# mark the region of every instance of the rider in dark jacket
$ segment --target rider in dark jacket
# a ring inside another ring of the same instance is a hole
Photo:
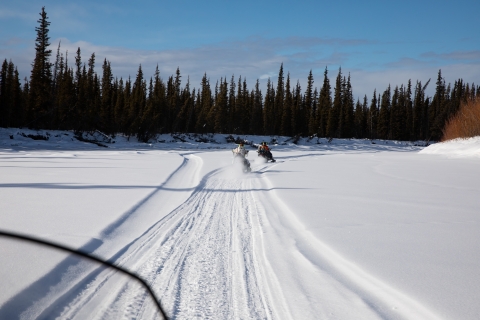
[[[272,160],[270,161],[275,162],[275,158],[274,160],[273,157],[269,147],[268,146],[266,142],[262,142],[262,143],[258,148],[257,153],[258,151],[259,156],[263,156],[268,160]]]

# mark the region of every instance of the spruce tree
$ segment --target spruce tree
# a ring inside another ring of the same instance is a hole
[[[371,101],[367,122],[367,128],[369,133],[368,137],[372,140],[377,139],[377,126],[378,118],[377,97],[376,90],[375,88]]]
[[[130,75],[125,83],[125,89],[123,94],[124,98],[123,100],[125,105],[124,104],[123,117],[123,125],[122,132],[126,134],[130,137],[130,126],[132,119],[130,119],[130,113],[131,105],[133,104],[132,100],[132,81],[130,77]]]
[[[205,73],[202,79],[201,86],[201,93],[199,90],[199,96],[197,100],[198,102],[198,115],[195,128],[196,128],[196,132],[201,133],[205,133],[209,131],[207,124],[207,116],[212,106],[212,94],[210,86],[210,82]]]
[[[2,64],[0,75],[0,127],[9,127],[9,119],[10,111],[8,107],[10,98],[9,93],[7,89],[9,85],[8,82],[7,77],[9,66],[9,64],[5,58]]]
[[[292,109],[293,101],[290,82],[290,75],[288,72],[287,76],[285,88],[285,99],[283,111],[282,116],[281,129],[280,131],[282,135],[290,136],[293,134],[292,131],[291,127]]]
[[[280,130],[283,111],[284,105],[285,96],[284,87],[284,79],[283,64],[282,62],[279,72],[277,82],[277,88],[275,94],[275,98],[271,114],[271,119],[273,128],[272,130],[272,134],[279,134]]]
[[[328,70],[326,66],[324,73],[324,78],[322,87],[320,91],[317,112],[317,123],[318,129],[317,133],[318,137],[325,137],[327,134],[327,126],[329,114],[332,107],[331,88],[330,82],[328,76]]]
[[[429,139],[438,140],[441,138],[442,134],[443,125],[445,122],[445,96],[446,92],[445,81],[442,76],[441,71],[439,69],[436,85],[436,91],[429,109],[429,116],[428,114],[429,122]]]
[[[368,138],[368,121],[369,111],[367,95],[364,95],[363,106],[362,104],[363,113],[364,117],[363,115],[362,130],[363,134],[362,134],[361,138]]]
[[[303,122],[304,130],[301,130],[307,135],[313,134],[315,123],[314,119],[311,124],[309,119],[314,118],[314,114],[312,115],[315,111],[316,106],[314,106],[314,98],[313,93],[314,91],[313,86],[314,80],[312,70],[310,70],[307,80],[307,87],[305,92],[305,96],[304,113],[302,118]]]
[[[401,110],[400,100],[401,88],[400,90],[397,85],[394,90],[391,102],[390,116],[389,125],[389,130],[388,139],[397,140],[401,140],[401,124],[402,126],[401,119],[401,114],[400,110]]]
[[[413,138],[413,113],[412,92],[412,88],[411,79],[409,79],[407,86],[407,88],[405,94],[405,124],[404,139],[407,140],[412,140]]]
[[[337,76],[336,81],[334,92],[334,96],[333,105],[329,113],[327,124],[327,131],[326,136],[332,138],[336,138],[340,136],[339,131],[339,126],[341,118],[342,104],[342,100],[343,91],[342,93],[343,84],[342,80],[341,67]]]
[[[252,108],[253,112],[251,119],[251,133],[257,135],[259,135],[263,133],[263,117],[262,113],[263,107],[263,100],[262,93],[260,89],[260,83],[258,79],[257,79],[254,91],[253,110]]]
[[[339,126],[341,129],[341,138],[349,138],[353,137],[354,119],[354,105],[352,89],[350,77],[350,73],[346,82],[345,82],[342,100],[343,119],[339,120],[343,122],[343,125]]]
[[[269,77],[267,81],[267,88],[265,98],[263,113],[264,134],[269,135],[275,134],[274,133],[274,124],[273,113],[275,96],[275,92],[272,86],[272,84]]]
[[[74,129],[74,123],[76,119],[71,113],[75,105],[76,97],[74,78],[73,74],[73,70],[68,67],[68,51],[65,56],[65,60],[63,63],[63,59],[60,60],[59,71],[57,77],[57,81],[55,99],[55,105],[57,109],[56,115],[57,115],[56,125],[57,129],[68,130]]]
[[[302,129],[301,122],[302,124],[301,111],[303,102],[303,98],[301,90],[300,82],[297,79],[297,83],[296,85],[294,89],[293,87],[292,98],[293,101],[292,106],[292,117],[291,121],[292,135],[301,135],[303,134]]]
[[[128,114],[130,125],[128,131],[128,135],[135,135],[139,138],[142,139],[144,133],[143,128],[141,121],[146,105],[146,84],[144,80],[142,67],[139,65],[135,81],[132,87],[132,94],[131,92],[129,115]]]
[[[235,117],[236,113],[236,95],[235,97],[236,85],[234,77],[234,76],[233,74],[230,81],[228,97],[227,116],[227,124],[226,126],[229,133],[233,132],[234,125],[236,121]]]
[[[116,79],[115,82],[116,92],[116,96],[114,108],[114,132],[117,133],[121,132],[124,133],[123,129],[124,127],[125,116],[124,112],[125,108],[125,90],[123,78],[121,77],[120,79]]]
[[[110,63],[105,57],[102,69],[103,69],[103,73],[101,85],[101,108],[100,112],[101,120],[101,130],[108,134],[114,134],[113,97],[113,76]]]
[[[240,115],[241,127],[241,128],[240,132],[243,134],[247,134],[250,122],[250,120],[252,112],[252,105],[249,92],[247,85],[247,81],[245,77],[242,84],[242,92],[243,96],[241,101],[243,102],[243,107],[242,105],[243,110]]]
[[[363,130],[364,115],[363,111],[363,107],[358,98],[355,106],[354,117],[354,132],[353,136],[358,139],[359,138],[363,138],[364,133]]]
[[[384,92],[381,99],[381,104],[379,114],[377,127],[378,133],[378,138],[383,139],[389,139],[390,127],[390,119],[391,97],[391,89],[390,84]]]
[[[5,59],[0,72],[0,127],[16,127],[20,126],[24,123],[23,119],[24,113],[24,101],[21,87],[19,79],[19,73],[12,61],[8,62]]]
[[[241,132],[243,124],[243,117],[242,113],[244,112],[245,104],[243,90],[242,77],[240,76],[238,80],[237,87],[237,92],[235,102],[235,110],[233,126],[233,131],[231,132],[238,134]]]
[[[11,127],[20,127],[24,125],[24,116],[25,102],[23,98],[23,94],[20,82],[19,73],[17,68],[15,67],[14,75],[11,89],[12,101],[12,116]]]
[[[227,82],[225,77],[225,79],[221,79],[220,83],[220,87],[215,102],[215,111],[213,116],[214,118],[214,132],[219,133],[226,133],[227,116],[228,100],[228,86]]]
[[[39,26],[35,28],[37,35],[35,43],[35,50],[36,52],[30,79],[30,84],[29,107],[31,110],[31,117],[29,120],[29,125],[34,128],[48,128],[52,118],[48,118],[51,107],[52,63],[50,62],[50,58],[52,51],[48,49],[50,44],[49,29],[50,22],[48,20],[47,14],[45,11],[45,7],[42,7],[39,20],[37,20]]]

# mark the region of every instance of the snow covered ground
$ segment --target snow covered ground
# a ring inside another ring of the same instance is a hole
[[[80,141],[70,132],[40,132],[16,129],[0,129],[0,229],[38,236],[90,252],[137,272],[151,284],[171,319],[480,319],[480,227],[479,223],[480,193],[479,139],[461,140],[423,147],[404,142],[353,140],[300,139],[296,144],[284,137],[241,137],[257,144],[264,140],[271,143],[276,163],[261,163],[251,146],[252,174],[242,174],[232,163],[231,150],[235,145],[224,136],[161,135],[156,142],[144,144],[118,136],[112,142],[100,135],[86,136]],[[110,271],[66,255],[23,243],[0,238],[0,318],[150,319],[156,316],[153,304],[139,286]]]

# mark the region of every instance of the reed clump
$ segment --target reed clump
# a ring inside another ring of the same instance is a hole
[[[468,138],[478,136],[480,136],[480,98],[478,95],[476,98],[467,100],[466,102],[462,103],[457,113],[451,118],[447,122],[443,130],[443,136],[441,141],[445,141],[454,139],[459,138]]]

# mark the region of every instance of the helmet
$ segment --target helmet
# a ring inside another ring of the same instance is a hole
[[[244,146],[244,142],[240,142],[239,146],[240,144],[240,146]]]
[[[266,142],[262,142],[262,145],[266,146],[268,144]]]

